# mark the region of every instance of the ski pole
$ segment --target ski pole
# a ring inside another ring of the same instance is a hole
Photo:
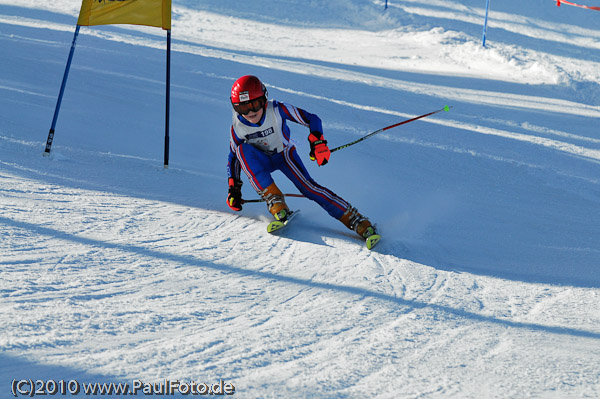
[[[438,110],[419,116],[397,123],[380,129],[358,139],[354,141],[338,147],[334,148],[329,152],[334,152],[348,147],[358,143],[376,134],[398,126],[420,119],[443,111],[449,111],[449,109],[453,107],[447,105],[442,108]]]
[[[242,199],[242,204],[247,203],[255,203],[264,202],[267,200],[260,198],[262,199],[252,199],[248,200]],[[292,197],[305,198],[305,196],[301,194],[282,194],[287,197]]]

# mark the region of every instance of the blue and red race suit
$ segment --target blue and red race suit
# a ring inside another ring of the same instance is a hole
[[[340,219],[349,206],[347,202],[328,189],[316,183],[311,177],[302,162],[290,137],[290,130],[287,125],[287,121],[295,122],[309,128],[310,132],[317,132],[322,134],[322,126],[321,119],[316,115],[291,105],[282,103],[275,100],[269,100],[259,124],[252,124],[234,111],[231,129],[230,144],[230,150],[227,169],[228,177],[239,181],[243,169],[255,191],[260,192],[273,183],[272,172],[279,170],[287,176],[304,196],[316,202],[334,218]]]

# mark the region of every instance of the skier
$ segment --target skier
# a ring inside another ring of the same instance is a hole
[[[290,121],[309,127],[310,159],[320,166],[328,163],[330,151],[324,138],[321,120],[318,116],[291,105],[272,100],[267,100],[267,88],[256,76],[247,75],[238,79],[232,86],[230,99],[234,110],[230,136],[230,151],[227,168],[229,189],[226,204],[234,211],[242,211],[241,177],[241,169],[243,169],[253,187],[266,203],[269,211],[277,221],[286,222],[291,213],[285,201],[284,196],[273,180],[271,173],[276,170],[282,171],[294,184],[304,196],[316,202],[332,216],[367,241],[367,246],[374,245],[377,232],[371,222],[346,201],[328,189],[316,183],[311,177],[302,162],[290,137],[290,130],[286,123]]]

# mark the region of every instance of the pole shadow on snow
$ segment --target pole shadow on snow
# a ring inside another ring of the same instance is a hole
[[[268,281],[278,281],[282,283],[315,288],[332,292],[367,297],[401,306],[410,307],[414,309],[428,309],[483,323],[490,323],[506,327],[523,329],[561,335],[566,335],[585,338],[600,339],[600,332],[557,326],[550,326],[534,323],[520,322],[488,316],[465,310],[453,308],[449,306],[433,304],[425,302],[405,299],[358,287],[320,282],[269,272],[250,270],[230,265],[218,264],[200,260],[191,255],[178,255],[151,250],[140,246],[117,244],[79,236],[31,223],[14,220],[0,216],[0,223],[14,228],[28,230],[34,233],[80,244],[127,252],[138,255],[191,266],[206,268],[223,272],[247,276]]]
[[[443,270],[464,270],[472,273],[519,281],[536,282],[583,287],[600,287],[600,281],[595,273],[598,256],[597,248],[587,242],[579,247],[580,243],[563,243],[555,239],[558,235],[544,233],[536,237],[535,247],[526,245],[526,234],[504,223],[490,239],[486,238],[487,227],[463,217],[457,225],[454,219],[441,225],[439,229],[429,228],[434,236],[417,236],[414,232],[416,226],[385,226],[384,238],[377,248],[377,252],[406,259]],[[84,173],[74,174],[67,172],[74,161],[68,157],[50,166],[36,153],[40,160],[26,164],[16,156],[14,163],[23,167],[4,164],[5,168],[12,168],[21,176],[27,176],[46,182],[56,182],[70,187],[109,192],[143,199],[164,201],[180,205],[222,212],[228,210],[223,203],[225,193],[220,170],[212,176],[200,174],[196,176],[185,170],[170,169],[168,175],[162,171],[149,174],[148,162],[141,159],[134,164],[130,158],[127,167],[134,165],[136,170],[119,170],[117,179],[107,173],[108,168],[119,162],[119,158],[104,153],[101,162],[102,168],[88,168],[88,164],[75,161],[76,168],[86,169]],[[458,160],[452,150],[452,138],[449,134],[449,143],[439,137],[429,140],[440,146],[449,145],[449,150],[434,149],[407,142],[395,147],[399,161],[392,163],[408,176],[413,176],[414,192],[421,193],[435,189],[440,182],[447,186],[450,179],[433,179],[428,188],[426,177],[445,169],[451,171],[447,178],[470,178],[454,191],[476,187],[478,182],[486,182],[485,189],[493,186],[487,180],[486,174],[497,172],[498,168],[484,168],[476,176],[482,180],[473,179],[473,174],[480,169],[482,162],[499,162],[482,159]],[[260,55],[263,59],[271,61],[279,60],[334,70],[336,76],[349,73],[384,78],[390,81],[400,81],[409,86],[422,83],[442,88],[471,88],[485,82],[485,86],[481,88],[481,93],[499,93],[504,96],[520,92],[522,84],[490,81],[474,78],[388,70],[373,67],[355,66],[324,61],[307,60],[277,55]],[[267,77],[272,84],[274,96],[282,88],[288,87],[286,82],[299,75],[295,68],[271,69],[267,66],[240,63],[181,51],[178,55],[179,61],[173,67],[187,65],[202,58],[207,73],[180,74],[186,77],[186,87],[205,82],[211,71],[218,69],[221,80],[232,77],[241,70]],[[361,94],[358,105],[365,104],[392,110],[400,109],[404,112],[417,113],[425,100],[442,101],[436,93],[421,93],[417,90],[377,87],[366,90],[365,82],[355,76],[343,81],[344,90]],[[339,105],[331,101],[341,98],[337,80],[315,74],[302,79],[312,84],[306,86],[318,87],[322,105],[339,111]],[[341,238],[350,242],[356,239],[333,221],[329,229],[318,231],[303,229],[302,234],[290,233],[288,238],[318,245],[327,245],[322,236]],[[327,170],[343,171],[345,176],[352,176],[352,165],[356,152],[339,158],[340,167],[333,163]],[[464,119],[502,105],[479,105],[466,100],[457,102],[470,106],[460,118]],[[457,247],[455,237],[443,233],[446,227],[451,227],[457,232],[459,228],[470,233],[463,241],[468,243]],[[372,187],[386,187],[394,173],[385,173],[373,177]],[[256,54],[249,51],[236,51],[203,45],[195,45],[191,47],[214,49],[238,56],[250,57]],[[552,158],[546,163],[535,162],[534,173],[539,169],[546,171],[550,179],[554,178]],[[357,137],[351,133],[333,130],[339,136],[331,135],[342,143]],[[533,86],[528,89],[529,95],[548,96],[548,88]],[[204,163],[209,164],[213,161],[211,153],[221,153],[209,145],[201,149],[207,158]],[[405,99],[397,105],[389,106],[387,97],[402,93]],[[488,203],[483,204],[480,209],[494,211],[499,200],[491,197]],[[361,207],[375,221],[385,220],[381,211],[372,212]],[[361,197],[351,191],[340,189],[339,194],[350,200]],[[198,146],[188,137],[183,135],[177,139],[194,149]],[[414,215],[424,209],[417,207],[411,208],[404,199],[402,205]],[[301,93],[285,93],[285,97],[295,101],[305,95]],[[486,136],[490,143],[505,145],[504,138],[490,139]],[[520,119],[525,118],[530,108],[517,110]],[[190,104],[196,106],[201,95],[196,92]],[[511,167],[511,173],[520,176],[523,168]],[[390,141],[374,142],[373,146],[393,145]],[[406,181],[400,181],[405,188],[402,193],[410,191]],[[572,237],[586,237],[578,229]],[[329,184],[322,175],[315,178],[320,182]],[[585,223],[585,227],[592,230],[593,221]],[[254,210],[248,212],[245,208],[244,216],[256,214]],[[531,190],[521,190],[516,194],[529,194]],[[505,181],[499,181],[499,186],[509,186]],[[71,151],[65,147],[56,147],[61,151]],[[335,184],[330,187],[337,192],[339,185]],[[148,180],[139,178],[144,175],[151,175]],[[376,195],[387,194],[382,188]],[[194,186],[199,182],[203,184],[201,189]],[[359,111],[371,116],[372,111]],[[96,151],[90,151],[88,155],[98,155]],[[462,158],[472,158],[470,154],[464,154]],[[504,246],[499,250],[497,239]],[[596,83],[590,83],[592,89],[597,88]],[[482,191],[473,190],[474,197]],[[547,118],[557,118],[548,112]],[[60,173],[49,173],[58,168]],[[182,125],[173,128],[184,130]],[[496,152],[490,151],[491,156],[496,156]],[[416,97],[424,101],[412,101]],[[357,123],[357,131],[363,126]],[[511,157],[504,162],[510,164]],[[522,188],[529,182],[523,181]],[[418,221],[419,227],[423,225],[422,221]],[[61,133],[67,134],[66,127]],[[563,268],[562,263],[570,265]],[[553,241],[546,242],[547,237]],[[584,209],[595,209],[591,206]]]
[[[411,146],[397,149],[408,165],[420,160],[416,166],[402,169],[409,177],[424,165],[428,171],[440,160],[449,165],[463,165],[456,171],[436,171],[437,178],[431,178],[429,182],[418,179],[403,180],[401,196],[402,214],[382,218],[378,210],[369,215],[376,222],[380,222],[384,238],[376,248],[376,252],[426,265],[442,270],[461,271],[517,281],[581,287],[600,287],[600,280],[595,272],[599,255],[587,230],[592,231],[597,215],[586,213],[594,208],[593,202],[569,203],[563,199],[551,201],[552,191],[547,191],[541,204],[536,201],[543,196],[537,190],[546,190],[546,182],[562,177],[551,170],[534,170],[497,161],[443,152],[432,158],[428,148]],[[38,146],[2,140],[0,136],[0,142],[7,150],[1,165],[2,169],[21,177],[72,188],[111,193],[153,201],[163,201],[181,206],[230,213],[223,200],[225,193],[220,176],[181,169],[171,169],[167,172],[146,160],[102,153],[102,168],[92,167],[81,156],[93,156],[91,163],[97,162],[97,154],[64,147],[51,162],[39,155]],[[303,213],[292,231],[283,234],[287,238],[321,246],[328,245],[324,237],[338,238],[361,245],[354,235],[335,220],[327,220],[316,228],[303,225],[303,220],[310,220],[309,213]],[[249,204],[240,216],[255,218],[267,214],[263,204]],[[551,233],[526,228],[538,219],[536,215],[550,218],[539,221],[560,227]],[[479,198],[479,218],[473,219],[463,203],[464,199]],[[499,204],[505,207],[504,214],[511,219],[498,225],[493,213]],[[463,170],[471,180],[449,183],[455,174]],[[297,208],[305,210],[313,204],[305,199],[298,199]],[[487,190],[502,187],[511,192],[488,195]],[[373,177],[375,186],[387,184],[385,177]],[[595,184],[589,183],[584,192],[596,193]],[[575,216],[568,224],[562,219],[563,213]],[[458,199],[450,201],[440,194],[456,195]],[[493,174],[506,166],[511,172]],[[244,194],[253,197],[251,189],[245,188]],[[560,232],[563,227],[569,227],[571,234]],[[495,226],[494,231],[485,227],[488,222]],[[504,181],[505,176],[511,176],[510,185]],[[453,207],[455,202],[459,204],[459,214]],[[349,198],[361,197],[350,191]],[[465,236],[459,240],[452,232]],[[339,192],[345,197],[348,189]],[[319,213],[325,220],[328,215]]]
[[[405,259],[441,270],[465,272],[515,281],[591,288],[600,287],[600,280],[595,272],[597,255],[593,253],[581,253],[578,258],[569,259],[569,268],[560,267],[556,255],[560,253],[559,249],[526,247],[515,236],[501,244],[512,248],[510,260],[499,250],[492,251],[500,242],[490,242],[494,246],[483,247],[481,226],[465,224],[463,229],[472,233],[474,250],[457,260],[453,240],[433,237],[422,238],[415,230],[422,229],[423,218],[430,219],[430,214],[422,215],[423,211],[417,208],[407,211],[414,220],[400,227],[396,226],[389,219],[383,226],[384,238],[373,251],[380,254]],[[51,163],[49,168],[45,159],[36,152],[30,156],[35,157],[26,169],[18,166],[23,156],[32,150],[8,145],[14,155],[14,163],[9,159],[1,163],[2,168],[24,178],[86,190],[111,193],[152,201],[163,201],[181,206],[227,213],[228,209],[221,199],[223,194],[221,187],[213,182],[220,181],[217,177],[201,175],[200,178],[211,183],[202,185],[202,198],[198,198],[194,180],[199,178],[191,171],[172,169],[167,173],[157,167],[149,167],[146,160],[128,159],[128,168],[119,171],[120,177],[117,181],[112,174],[94,169],[85,169],[87,175],[74,178],[65,176],[66,171],[73,169],[73,163],[80,167],[79,162],[71,160],[70,149],[64,148],[66,159]],[[334,220],[326,220],[316,228],[310,216],[313,205],[299,202],[293,206],[308,211],[302,213],[292,228],[282,234],[283,238],[321,246],[330,246],[325,237],[344,240],[362,246],[356,235]],[[239,217],[255,219],[258,224],[266,211],[261,204],[250,204]],[[139,174],[152,172],[151,186],[147,185],[147,180],[138,178]],[[107,155],[104,162],[119,164],[120,157]],[[497,234],[513,234],[505,229]],[[155,185],[164,188],[157,191]],[[315,206],[316,212],[322,211]]]

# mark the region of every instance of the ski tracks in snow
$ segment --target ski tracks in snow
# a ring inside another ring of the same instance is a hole
[[[593,396],[598,387],[599,298],[596,289],[563,283],[560,272],[551,283],[527,282],[522,273],[511,279],[489,267],[471,267],[469,271],[419,260],[445,256],[442,249],[388,234],[373,252],[333,219],[312,226],[313,213],[305,212],[280,237],[266,234],[266,217],[251,208],[232,215],[219,198],[219,206],[181,187],[196,185],[197,177],[186,171],[169,170],[169,183],[145,160],[117,157],[102,161],[110,155],[61,149],[50,159],[41,160],[41,145],[0,136],[0,295],[3,355],[30,358],[35,372],[49,363],[123,380],[202,379],[213,382],[222,378],[234,383],[244,397],[371,397],[456,397],[541,396],[549,392]],[[419,105],[429,103],[432,95],[462,103],[448,117],[426,119],[445,135],[411,138],[380,135],[380,140],[413,144],[527,167],[527,173],[540,169],[552,172],[548,185],[564,183],[553,176],[577,177],[586,184],[585,194],[592,202],[598,180],[593,167],[600,160],[597,137],[586,137],[568,124],[572,121],[596,122],[600,107],[580,102],[575,94],[558,92],[566,98],[451,86],[433,72],[449,72],[441,62],[412,59],[411,40],[449,44],[452,53],[442,57],[459,79],[462,72],[484,81],[502,79],[515,83],[563,82],[593,93],[597,88],[598,63],[539,53],[538,59],[520,48],[499,45],[485,52],[462,35],[437,29],[426,32],[387,31],[384,37],[368,34],[385,45],[392,40],[408,47],[411,56],[398,54],[394,62],[412,71],[419,64],[430,68],[426,84],[383,70],[378,62],[351,68],[348,59],[371,58],[348,51],[345,65],[334,59],[284,58],[271,54],[245,52],[223,45],[208,47],[210,36],[196,40],[191,29],[188,43],[180,35],[174,50],[217,60],[270,68],[273,89],[323,104],[333,104],[344,112],[410,118],[415,114],[401,113],[391,106],[338,96],[338,84],[347,91],[362,88],[375,98],[405,95]],[[164,49],[163,39],[133,31],[116,30],[86,32],[106,40]],[[1,24],[71,32],[73,25],[2,15]],[[49,97],[21,81],[1,81],[0,90],[26,96]],[[445,136],[472,134],[489,139],[488,145],[477,145],[474,140],[445,141]],[[478,117],[481,112],[464,110],[482,106],[505,111],[495,119]],[[465,73],[455,59],[480,58],[477,71]],[[203,175],[205,198],[224,194],[211,186],[217,180]],[[319,95],[300,91],[308,77],[319,83]],[[487,193],[483,196],[511,195],[511,181]],[[276,81],[278,72],[286,76],[302,76],[288,88]],[[586,32],[576,29],[583,47],[597,47]],[[578,162],[554,164],[555,153],[578,158]],[[540,26],[525,33],[539,38],[552,28]],[[133,74],[99,71],[116,79],[131,79]],[[587,241],[578,248],[568,248],[570,253],[595,250]],[[544,112],[550,120],[528,121],[531,114]],[[200,11],[200,18],[225,18],[225,27],[232,19]],[[557,128],[553,114],[563,115],[569,122]],[[344,113],[336,123],[358,136],[358,128],[343,125]],[[316,31],[326,46],[332,31]],[[451,18],[463,13],[444,1]],[[425,216],[441,217],[439,202]],[[262,26],[262,32],[279,32],[281,25]],[[505,29],[515,29],[512,21],[499,15]],[[567,183],[565,189],[579,193],[579,184]],[[16,35],[4,37],[11,41],[33,40]],[[175,186],[179,192],[171,199],[168,191]],[[406,10],[423,15],[421,6]],[[586,232],[577,231],[576,238],[587,238]],[[546,269],[532,271],[539,278]],[[505,255],[499,250],[486,256]],[[552,40],[564,43],[564,35]],[[291,30],[288,39],[299,35]]]
[[[386,380],[377,390],[383,395],[407,391],[406,397],[470,394],[457,382],[472,376],[486,378],[498,372],[498,383],[516,372],[536,372],[570,361],[559,349],[547,356],[539,355],[539,338],[567,334],[575,341],[598,339],[597,315],[590,311],[587,321],[571,320],[557,305],[595,308],[596,297],[586,298],[588,290],[581,288],[563,289],[546,285],[509,282],[501,279],[439,269],[405,259],[412,251],[387,236],[374,251],[368,251],[356,237],[335,221],[312,224],[309,210],[279,236],[267,234],[265,216],[247,216],[117,193],[105,188],[89,189],[31,177],[47,173],[3,164],[0,181],[2,274],[0,290],[3,313],[0,320],[7,328],[0,344],[5,351],[34,355],[37,362],[53,362],[119,378],[195,378],[198,374],[208,379],[228,378],[252,397],[280,392],[294,394],[300,386],[307,396],[333,393],[352,396]],[[74,170],[70,161],[52,160],[52,168],[62,182],[81,182],[94,161],[80,158]],[[128,158],[118,158],[112,166],[123,174],[132,173]],[[513,367],[491,371],[486,360],[500,359]],[[535,364],[526,361],[510,362],[511,353],[521,357],[521,350],[536,359]],[[572,382],[588,383],[595,373],[592,367],[589,375],[572,376]],[[584,361],[586,356],[575,343],[568,354]],[[506,390],[523,388],[517,381]],[[439,369],[445,369],[445,378],[439,378]],[[44,165],[29,159],[29,165]]]

